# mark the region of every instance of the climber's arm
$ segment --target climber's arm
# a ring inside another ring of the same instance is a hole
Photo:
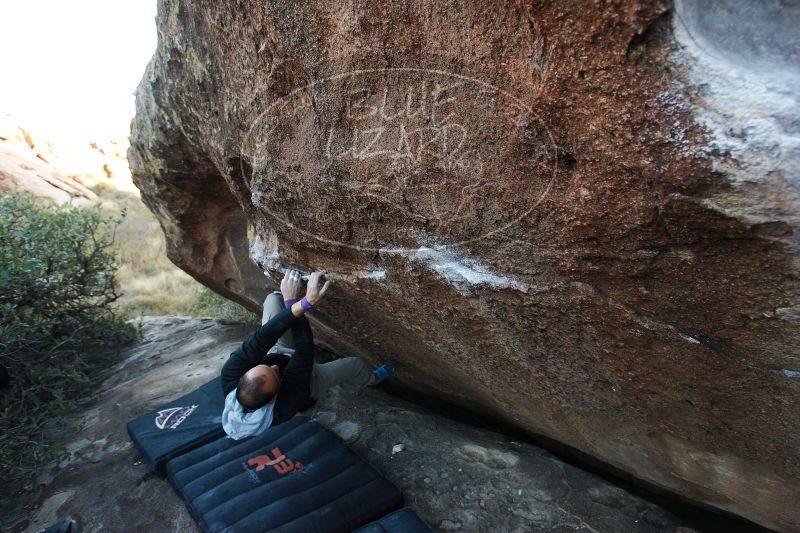
[[[273,424],[278,424],[290,418],[298,411],[304,407],[310,396],[310,384],[313,365],[313,335],[307,319],[301,319],[292,328],[295,345],[295,352],[283,372],[280,390],[277,397],[274,412]],[[322,272],[316,272],[310,275],[305,301],[315,305],[324,295],[330,284],[330,280],[325,281],[324,285],[321,284]],[[295,303],[292,308],[298,304],[302,307],[302,303]]]
[[[295,351],[284,371],[274,410],[273,425],[286,421],[306,405],[310,396],[310,385],[314,354],[313,335],[307,319],[301,319],[292,328],[295,344]]]
[[[229,356],[222,369],[220,374],[222,386],[225,394],[236,388],[239,378],[252,368],[261,363],[262,359],[277,341],[283,333],[301,319],[305,311],[299,303],[292,306],[291,310],[285,309],[276,315],[247,338],[240,347]]]
[[[284,309],[248,337],[240,347],[232,353],[224,365],[221,372],[221,381],[223,390],[226,395],[236,388],[238,381],[247,371],[261,363],[262,359],[287,329],[296,325],[300,322],[307,322],[304,318],[305,310],[302,302],[296,302],[288,309]],[[331,281],[326,281],[323,287],[320,283],[322,272],[314,272],[310,278],[305,299],[307,303],[312,305],[318,302],[324,295]],[[311,337],[310,327],[306,323],[307,333]],[[298,333],[294,333],[297,345]],[[312,338],[312,356],[313,360],[313,336]]]

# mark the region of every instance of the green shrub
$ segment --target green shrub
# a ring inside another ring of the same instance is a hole
[[[234,322],[240,322],[256,326],[260,325],[259,316],[236,303],[221,296],[205,286],[200,286],[197,295],[196,301],[189,311],[190,316],[205,317],[209,316]]]
[[[0,496],[7,498],[15,488],[29,489],[35,486],[37,467],[63,455],[63,450],[45,438],[44,429],[48,421],[62,421],[79,398],[93,394],[97,369],[107,365],[117,348],[135,337],[135,329],[113,313],[111,305],[118,297],[115,281],[116,260],[111,248],[114,230],[119,221],[104,216],[98,208],[60,207],[40,202],[30,195],[15,195],[0,196],[0,361],[10,375],[10,384],[0,392],[0,476],[3,480]]]

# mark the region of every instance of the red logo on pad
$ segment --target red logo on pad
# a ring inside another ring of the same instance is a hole
[[[252,458],[242,464],[245,470],[249,470],[254,467],[256,472],[263,470],[267,466],[272,466],[279,475],[282,475],[299,470],[303,467],[302,463],[288,458],[276,447],[271,451],[275,458],[270,458],[268,454],[260,455]]]

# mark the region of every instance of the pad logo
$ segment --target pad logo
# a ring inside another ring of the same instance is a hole
[[[155,419],[155,425],[160,429],[173,429],[180,425],[199,405],[193,405],[188,407],[182,407],[168,408],[160,411],[159,410]]]
[[[276,447],[271,451],[275,458],[270,458],[268,454],[260,455],[252,458],[247,461],[242,463],[243,468],[247,471],[254,467],[256,472],[260,472],[267,466],[272,466],[279,475],[282,475],[299,470],[304,466],[298,461],[296,462],[288,458]]]

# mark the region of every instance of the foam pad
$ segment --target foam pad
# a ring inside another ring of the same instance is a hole
[[[388,515],[357,530],[355,533],[432,533],[433,531],[411,508],[403,508]]]
[[[261,435],[237,441],[225,437],[197,448],[167,463],[167,474],[172,484],[185,500],[191,514],[204,531],[248,532],[285,531],[348,532],[402,506],[402,496],[399,490],[353,452],[338,436],[307,417],[297,416]]]
[[[74,520],[68,519],[38,531],[38,533],[71,533],[73,530]]]
[[[127,427],[130,437],[151,469],[158,473],[163,473],[166,462],[174,457],[207,443],[216,440],[225,435],[220,421],[224,406],[224,398],[219,377],[196,390],[128,423]]]

